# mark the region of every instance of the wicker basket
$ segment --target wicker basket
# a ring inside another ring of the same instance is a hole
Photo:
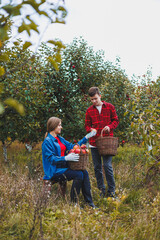
[[[110,155],[115,156],[117,154],[118,142],[118,138],[110,136],[107,136],[103,137],[103,133],[104,129],[102,129],[101,134],[101,136],[96,139],[96,145],[98,149],[100,155],[103,156]]]
[[[84,154],[83,152],[82,154],[82,150],[80,147],[80,155],[79,153],[80,157],[78,162],[69,161],[69,163],[68,161],[70,169],[75,170],[86,170],[86,169],[88,165],[88,161],[89,157],[88,153]]]

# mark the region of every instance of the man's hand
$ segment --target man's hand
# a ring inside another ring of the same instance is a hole
[[[110,131],[110,127],[106,126],[104,127],[104,131],[105,131],[109,133]]]

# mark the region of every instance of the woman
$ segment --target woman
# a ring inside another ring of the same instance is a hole
[[[66,150],[71,150],[75,145],[69,142],[59,135],[61,132],[62,127],[61,123],[61,119],[55,117],[51,117],[47,122],[47,132],[46,137],[42,145],[42,157],[43,163],[44,175],[43,179],[48,180],[53,180],[57,182],[74,180],[71,189],[71,202],[77,202],[78,198],[77,198],[79,194],[81,189],[84,197],[85,202],[91,206],[91,207],[95,207],[92,199],[91,190],[88,172],[86,170],[82,171],[78,171],[72,170],[68,167],[67,161],[79,161],[79,155],[74,153],[69,153],[71,154],[66,155]],[[94,132],[91,132],[78,142],[79,145],[85,144],[89,138],[93,136]]]

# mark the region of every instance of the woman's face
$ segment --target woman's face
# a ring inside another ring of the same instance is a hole
[[[62,127],[61,123],[61,121],[57,127],[56,127],[54,131],[56,134],[60,134],[61,132]]]

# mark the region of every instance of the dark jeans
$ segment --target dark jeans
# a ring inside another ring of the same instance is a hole
[[[103,158],[103,165],[108,186],[108,192],[109,194],[112,193],[114,194],[115,192],[115,184],[113,172],[112,163],[112,156],[104,156],[101,158],[101,156],[100,156],[97,148],[91,148],[92,160],[93,160],[95,175],[97,181],[97,185],[100,190],[104,193],[105,193],[105,187],[103,175],[102,162],[102,158]]]
[[[71,189],[71,194],[70,192],[71,197],[71,201],[76,202],[78,201],[78,195],[80,194],[80,190],[82,189],[82,193],[84,197],[84,199],[89,205],[93,204],[92,196],[91,193],[91,189],[89,177],[88,173],[86,170],[82,171],[79,171],[68,169],[62,174],[57,176],[55,176],[50,180],[54,180],[58,182],[67,181],[73,180],[73,183]]]

